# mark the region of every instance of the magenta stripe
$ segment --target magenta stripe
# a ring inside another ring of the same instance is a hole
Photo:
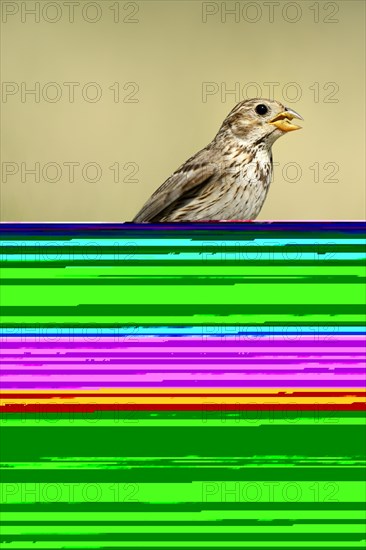
[[[289,387],[302,388],[361,388],[365,387],[365,369],[366,349],[364,336],[314,336],[287,337],[251,337],[235,336],[222,338],[208,337],[122,337],[116,341],[116,337],[100,337],[94,341],[87,337],[63,337],[54,342],[48,337],[29,338],[25,337],[3,338],[1,349],[3,370],[2,389],[57,389],[160,388],[219,388],[274,387],[280,389]]]
[[[93,363],[93,366],[77,365],[72,364],[60,366],[56,364],[51,366],[47,365],[39,365],[31,363],[25,366],[21,365],[11,365],[1,369],[2,375],[9,373],[38,373],[47,372],[51,373],[57,371],[65,374],[74,372],[87,373],[126,373],[126,371],[142,373],[145,372],[159,372],[163,373],[170,372],[217,372],[264,372],[275,373],[281,371],[291,372],[292,374],[306,372],[349,372],[353,371],[366,374],[366,371],[363,362],[352,362],[350,366],[346,366],[342,363],[331,363],[327,366],[316,366],[313,364],[304,367],[291,365],[275,365],[270,368],[266,365],[261,366],[255,365],[232,365],[224,364],[214,365],[207,363],[203,365],[199,364],[190,363],[189,367],[184,365],[169,365],[165,367],[158,365],[152,366],[127,364],[117,366],[106,364],[102,365],[103,369],[97,364]]]
[[[160,387],[169,388],[189,388],[193,387],[200,388],[224,388],[238,387],[242,388],[275,387],[281,392],[281,388],[305,388],[309,387],[330,388],[336,387],[343,388],[365,388],[365,379],[350,381],[348,377],[343,379],[319,380],[313,380],[283,379],[279,387],[279,381],[272,378],[269,380],[245,380],[244,384],[242,380],[234,380],[225,382],[217,380],[207,380],[198,382],[195,380],[176,381],[173,385],[170,380],[165,380],[154,382],[140,382],[132,384],[129,382],[109,382],[108,385],[90,382],[90,380],[82,386],[77,382],[40,382],[36,383],[32,382],[2,382],[2,389],[28,389],[32,390],[39,389],[87,389],[91,388],[95,389],[118,388],[162,388]]]
[[[95,341],[91,341],[86,337],[56,337],[39,336],[35,338],[31,337],[3,337],[1,343],[2,349],[20,349],[27,347],[40,349],[71,348],[86,348],[91,349],[103,347],[112,348],[169,348],[180,348],[185,347],[189,348],[196,347],[206,348],[210,351],[214,348],[231,348],[246,347],[265,350],[272,347],[287,349],[293,347],[301,347],[318,349],[324,347],[334,347],[346,350],[351,346],[365,348],[365,336],[320,336],[315,334],[314,336],[303,336],[299,335],[286,337],[282,336],[264,337],[235,336],[231,337],[227,336],[221,338],[207,337],[182,337],[178,338],[152,337],[137,337],[133,336],[119,337],[100,337]],[[55,337],[58,341],[54,341]]]
[[[100,353],[119,356],[122,352],[125,357],[129,353],[133,356],[139,355],[143,357],[153,354],[160,354],[173,353],[185,357],[195,357],[201,353],[207,353],[213,356],[219,357],[230,353],[234,355],[241,353],[256,353],[275,354],[289,354],[293,355],[301,352],[304,354],[341,353],[364,352],[366,343],[361,342],[347,346],[329,346],[321,345],[311,347],[300,343],[295,346],[259,346],[248,342],[244,342],[237,346],[227,346],[223,344],[215,350],[211,347],[203,346],[196,350],[190,351],[184,351],[181,346],[161,346],[158,348],[154,346],[143,347],[118,344],[114,346],[108,345],[104,345],[95,346],[78,344],[71,346],[54,345],[42,348],[42,355],[46,354],[51,356],[56,355],[58,351],[67,354],[86,356],[90,356],[90,352],[83,351],[86,349],[91,350],[97,357]],[[38,344],[23,344],[14,347],[14,351],[10,348],[3,344],[0,344],[2,354],[6,349],[6,355],[20,355],[23,350],[39,350]],[[111,346],[113,349],[122,351],[111,351]]]

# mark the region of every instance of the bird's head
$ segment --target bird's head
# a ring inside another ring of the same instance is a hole
[[[225,130],[230,129],[234,136],[252,145],[264,141],[269,145],[287,132],[302,128],[291,121],[295,118],[303,120],[301,116],[293,110],[284,106],[280,102],[273,100],[258,98],[243,101],[237,104],[224,121],[221,130]]]

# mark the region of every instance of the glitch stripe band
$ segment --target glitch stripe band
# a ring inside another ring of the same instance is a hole
[[[154,548],[339,549],[365,548],[366,489],[365,476],[365,352],[365,255],[366,222],[251,222],[243,223],[159,224],[83,224],[1,223],[1,484],[1,549]]]

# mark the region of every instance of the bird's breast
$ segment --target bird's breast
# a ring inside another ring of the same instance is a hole
[[[234,219],[255,219],[262,207],[266,197],[272,176],[272,164],[269,154],[265,152],[259,151],[249,160],[248,158],[236,158],[237,162],[236,166],[231,166],[229,171],[228,178],[230,182],[230,190],[227,195],[227,206],[231,211],[230,216]]]

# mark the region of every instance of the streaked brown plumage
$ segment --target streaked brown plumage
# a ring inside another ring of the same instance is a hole
[[[171,175],[154,193],[135,217],[133,222],[178,222],[208,220],[251,220],[257,217],[264,203],[272,177],[272,156],[271,149],[273,142],[286,132],[301,128],[290,121],[294,118],[302,118],[296,112],[285,107],[277,101],[265,99],[250,99],[237,104],[224,121],[218,133],[210,144],[190,158]]]

